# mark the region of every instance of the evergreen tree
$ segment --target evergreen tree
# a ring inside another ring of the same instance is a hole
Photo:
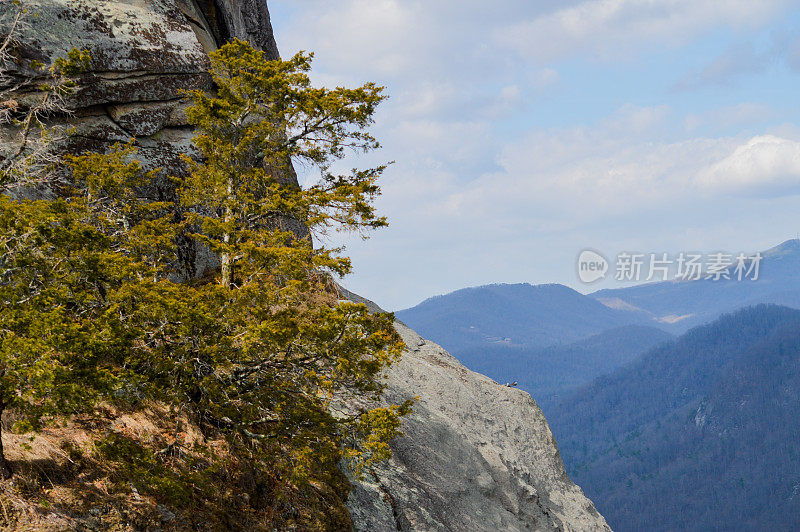
[[[120,288],[138,280],[145,270],[128,244],[135,240],[149,250],[157,249],[143,231],[134,239],[130,229],[161,208],[159,204],[143,205],[134,198],[134,190],[146,177],[138,163],[124,161],[131,148],[116,151],[108,156],[94,155],[71,159],[77,169],[75,187],[58,200],[15,200],[0,194],[0,377],[0,413],[14,407],[22,429],[37,429],[43,416],[91,411],[98,401],[105,399],[123,382],[121,370],[135,340],[133,333],[114,305],[113,296]],[[12,475],[0,446],[0,472],[5,479]]]
[[[100,401],[144,406],[149,402],[166,406],[176,419],[187,417],[201,428],[208,443],[224,439],[228,456],[245,458],[255,477],[267,475],[286,489],[337,482],[342,459],[358,473],[362,467],[390,456],[388,442],[399,434],[400,418],[410,410],[411,402],[377,408],[383,371],[400,356],[403,344],[393,327],[393,315],[370,313],[365,305],[340,300],[334,277],[349,273],[350,261],[337,250],[313,246],[312,237],[332,229],[361,230],[385,226],[372,204],[379,191],[376,181],[384,166],[337,175],[330,168],[349,148],[366,151],[379,147],[367,130],[383,90],[371,84],[355,89],[312,88],[309,79],[310,57],[300,54],[288,61],[270,61],[242,41],[234,41],[211,55],[216,94],[193,92],[188,117],[198,130],[199,161],[189,161],[190,174],[176,183],[179,204],[143,201],[139,190],[156,176],[136,163],[133,145],[115,147],[108,153],[66,157],[74,179],[57,200],[19,200],[0,195],[0,299],[0,410],[15,407],[27,428],[37,428],[44,416],[90,412]],[[118,435],[102,441],[99,449],[128,476],[146,466],[149,485],[196,488],[198,457],[204,456],[202,470],[213,476],[222,464],[216,446],[184,446],[177,431],[165,450],[158,441],[137,442]],[[221,258],[217,278],[181,279],[175,240],[188,234]],[[319,168],[320,182],[303,189],[287,180],[294,161]],[[6,479],[11,473],[0,452],[0,467]],[[174,213],[187,213],[177,222]]]
[[[248,44],[237,40],[211,54],[212,74],[217,90],[213,96],[197,90],[191,94],[194,104],[186,113],[201,135],[194,140],[202,155],[202,163],[190,162],[191,173],[181,189],[182,202],[192,213],[187,220],[201,229],[193,236],[221,257],[219,282],[193,285],[192,319],[179,320],[205,330],[182,330],[171,337],[183,337],[184,359],[194,361],[195,369],[187,376],[185,363],[179,364],[181,385],[176,400],[199,405],[201,417],[216,428],[225,430],[236,444],[259,450],[299,479],[331,467],[344,455],[359,463],[388,457],[388,441],[398,433],[399,416],[408,411],[410,403],[382,409],[350,408],[350,415],[333,416],[331,403],[355,405],[355,398],[380,396],[380,374],[401,353],[402,345],[392,325],[392,315],[370,314],[364,305],[339,301],[331,274],[343,275],[350,271],[350,261],[335,250],[312,246],[311,234],[322,234],[331,228],[355,230],[384,226],[385,219],[376,215],[371,201],[380,192],[376,182],[384,166],[337,175],[329,171],[332,163],[344,157],[348,148],[367,151],[379,145],[366,130],[379,103],[383,100],[382,89],[371,84],[355,89],[313,88],[309,82],[310,56],[300,54],[287,61],[270,61]],[[321,179],[305,189],[286,183],[293,161],[319,168]],[[286,220],[300,221],[311,233],[305,236],[287,228]],[[200,309],[210,309],[214,315],[205,317]],[[169,348],[172,358],[176,352],[174,340]],[[344,452],[344,442],[356,443]],[[197,342],[208,335],[208,344]]]
[[[332,276],[347,274],[351,262],[338,251],[313,246],[310,234],[320,234],[332,228],[358,230],[383,226],[387,221],[375,214],[372,201],[379,191],[376,181],[383,167],[334,176],[329,165],[345,155],[345,147],[368,150],[379,145],[365,130],[382,96],[380,88],[370,85],[356,89],[312,89],[307,74],[310,58],[301,54],[288,61],[270,61],[247,44],[237,40],[210,55],[217,93],[194,92],[188,115],[200,134],[195,141],[202,154],[201,162],[188,161],[192,172],[179,188],[182,209],[188,212],[182,226],[170,225],[176,233],[195,227],[192,236],[221,257],[217,279],[196,279],[177,284],[168,280],[169,262],[159,264],[160,276],[144,275],[115,292],[114,301],[136,338],[126,363],[144,395],[192,416],[208,436],[223,435],[235,453],[245,453],[256,467],[278,477],[285,487],[313,480],[332,483],[344,458],[358,474],[363,466],[390,457],[388,442],[399,433],[400,417],[410,411],[411,401],[388,407],[373,407],[382,392],[381,373],[400,356],[403,345],[392,324],[392,314],[371,314],[365,305],[340,300]],[[285,178],[294,160],[318,166],[322,177],[318,183],[306,188],[290,185]],[[162,235],[163,219],[150,222],[149,235]],[[310,233],[294,232],[287,220],[303,223]],[[177,454],[190,451],[174,441]]]

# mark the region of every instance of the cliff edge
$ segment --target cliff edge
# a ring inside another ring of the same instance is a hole
[[[605,521],[579,488],[568,478],[553,435],[541,410],[526,392],[496,383],[487,377],[470,371],[439,346],[424,339],[398,322],[397,328],[409,348],[400,362],[389,371],[386,400],[399,402],[411,396],[419,397],[413,413],[404,420],[403,429],[405,435],[392,443],[393,457],[388,463],[369,473],[363,481],[356,481],[347,503],[357,530],[450,530],[455,531],[542,530],[577,531],[610,530]]]
[[[357,531],[411,530],[474,531],[601,531],[610,529],[593,504],[568,477],[550,428],[542,412],[528,393],[496,382],[466,368],[440,346],[424,339],[399,321],[395,326],[408,347],[402,359],[388,371],[385,398],[388,402],[400,402],[411,397],[419,397],[412,413],[403,420],[403,436],[392,442],[393,457],[380,467],[366,473],[363,480],[354,480],[348,504]],[[379,310],[375,304],[344,290],[344,296]]]

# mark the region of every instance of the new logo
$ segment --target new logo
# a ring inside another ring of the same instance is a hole
[[[588,284],[600,280],[604,278],[609,268],[609,264],[606,258],[594,251],[590,250],[583,250],[578,257],[578,276],[581,281]]]

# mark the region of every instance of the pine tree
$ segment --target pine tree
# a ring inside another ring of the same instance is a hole
[[[132,228],[162,209],[158,204],[144,205],[134,199],[134,191],[147,177],[138,163],[124,161],[133,151],[129,148],[117,150],[107,156],[93,155],[70,159],[77,169],[75,186],[61,198],[54,200],[15,200],[0,194],[0,378],[0,413],[14,407],[21,429],[37,429],[44,416],[91,412],[97,403],[108,398],[124,381],[122,369],[136,339],[113,301],[114,293],[129,283],[136,282],[147,268],[130,246]],[[155,238],[147,238],[141,229],[137,240],[141,246],[147,240],[147,257],[153,254]],[[4,479],[12,475],[0,446],[0,473]]]
[[[194,104],[186,114],[201,134],[194,140],[202,155],[202,163],[189,161],[191,172],[180,191],[184,207],[190,210],[189,221],[201,229],[193,235],[221,257],[218,282],[193,286],[192,318],[177,320],[197,327],[170,336],[184,338],[182,357],[195,363],[193,374],[180,373],[181,396],[172,399],[200,405],[199,415],[218,430],[224,430],[235,444],[258,450],[298,478],[307,477],[312,469],[329,470],[343,455],[359,464],[388,457],[388,440],[398,434],[400,416],[408,412],[410,403],[387,408],[353,408],[348,415],[332,415],[332,403],[355,405],[358,398],[380,397],[380,373],[399,357],[403,345],[393,328],[391,315],[371,314],[364,305],[340,301],[331,276],[349,273],[351,261],[334,250],[313,246],[311,236],[333,229],[360,230],[384,226],[387,220],[376,215],[372,202],[379,192],[376,182],[385,166],[336,175],[329,168],[349,150],[369,151],[379,145],[366,130],[379,103],[384,99],[381,88],[371,84],[355,89],[312,88],[308,75],[311,57],[300,53],[288,61],[269,61],[245,42],[234,41],[211,54],[212,74],[217,91],[212,95],[197,91],[190,94]],[[285,178],[294,162],[319,168],[320,181],[307,189],[290,185]],[[306,236],[286,228],[285,220],[297,220],[310,230]],[[209,319],[200,309],[212,309],[213,319]],[[175,342],[169,348],[174,357]]]
[[[331,165],[348,154],[348,150],[366,152],[380,146],[366,130],[378,105],[385,99],[382,88],[370,83],[356,89],[337,88],[332,90],[312,87],[307,73],[311,67],[311,56],[300,53],[288,61],[269,61],[246,43],[236,40],[211,54],[213,80],[217,89],[214,96],[197,90],[191,93],[194,104],[187,112],[189,120],[201,134],[194,141],[204,157],[201,164],[188,159],[192,172],[183,190],[183,201],[198,212],[203,230],[198,237],[221,257],[221,284],[230,287],[236,266],[244,268],[240,278],[245,279],[249,270],[244,257],[260,246],[264,249],[284,248],[293,238],[280,222],[290,219],[298,220],[313,233],[324,233],[333,226],[353,230],[386,226],[385,218],[377,216],[371,203],[379,192],[376,181],[386,166],[354,171],[347,175],[331,173]],[[311,253],[314,261],[342,275],[349,271],[349,261],[323,249],[312,254],[310,237],[290,244],[297,253]],[[292,162],[320,170],[320,182],[305,190],[290,185],[285,177],[293,173]],[[266,242],[267,235],[275,241]]]
[[[56,200],[14,200],[0,195],[0,299],[0,410],[12,407],[22,414],[26,428],[37,428],[44,416],[90,412],[101,401],[133,406],[156,402],[197,424],[210,442],[225,439],[229,456],[244,457],[256,476],[266,474],[288,489],[318,482],[334,484],[343,460],[358,474],[364,466],[390,457],[389,441],[399,434],[401,417],[410,411],[412,401],[378,408],[383,374],[404,349],[390,314],[370,313],[365,305],[340,300],[335,278],[350,272],[350,261],[338,250],[313,245],[312,237],[333,230],[362,231],[387,225],[373,207],[383,166],[339,175],[330,170],[349,150],[368,151],[379,145],[367,131],[383,91],[371,83],[356,89],[312,88],[308,75],[310,56],[300,54],[287,61],[270,61],[243,42],[235,41],[210,54],[216,94],[192,93],[188,117],[198,130],[199,161],[189,161],[189,177],[175,179],[179,204],[143,201],[138,192],[158,171],[144,172],[131,145],[114,147],[109,153],[66,157],[73,179]],[[150,455],[147,477],[155,485],[197,487],[195,455],[204,457],[205,471],[212,476],[222,464],[215,448],[183,447],[176,432],[167,449],[143,449],[159,443],[136,442],[117,436],[103,441],[98,448],[124,471],[138,470],[134,461]],[[221,258],[217,278],[180,279],[175,241],[188,234]],[[319,169],[318,183],[302,188],[285,179],[296,162]],[[153,477],[153,460],[160,461],[164,483]],[[0,467],[5,478],[11,474],[0,452]],[[184,480],[181,462],[191,469],[190,480]]]

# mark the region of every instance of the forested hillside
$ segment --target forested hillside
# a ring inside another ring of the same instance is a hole
[[[538,348],[573,342],[615,327],[647,321],[648,317],[642,314],[612,309],[563,285],[498,284],[459,290],[452,293],[431,298],[410,309],[397,312],[398,318],[421,333],[459,356],[465,349],[499,345],[519,346]]]
[[[693,329],[680,338],[646,354],[640,360],[560,400],[548,414],[570,475],[593,499],[615,530],[794,530],[800,526],[800,455],[797,451],[800,426],[800,311],[783,307],[760,305],[723,317],[709,325]]]
[[[519,387],[532,395],[547,414],[552,404],[562,395],[582,385],[587,384],[596,377],[607,374],[632,361],[649,349],[674,337],[668,333],[653,327],[642,325],[630,325],[612,329],[570,344],[537,349],[504,345],[466,348],[459,353],[460,361],[473,370],[486,375],[501,383],[517,382]]]

